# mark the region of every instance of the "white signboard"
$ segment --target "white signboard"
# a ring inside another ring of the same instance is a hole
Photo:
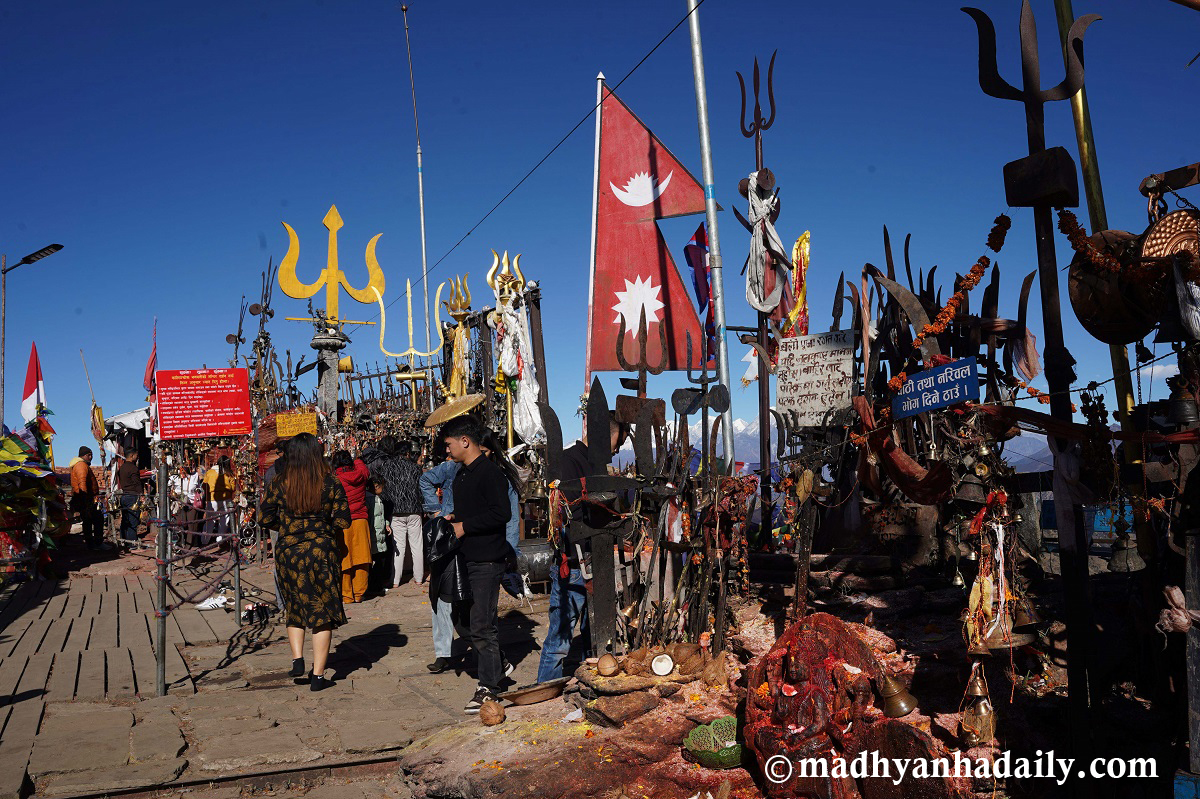
[[[819,426],[823,422],[828,411],[851,406],[854,348],[852,331],[847,330],[785,339],[781,340],[777,373],[777,410],[784,414],[796,412],[799,426]]]

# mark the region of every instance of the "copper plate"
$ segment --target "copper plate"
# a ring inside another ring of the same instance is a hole
[[[499,699],[510,702],[515,705],[528,705],[548,700],[559,696],[572,677],[564,677],[553,680],[519,687],[499,695]]]
[[[1170,256],[1185,249],[1195,255],[1200,255],[1200,214],[1194,211],[1185,209],[1169,213],[1157,221],[1146,233],[1142,248],[1142,256],[1148,258],[1158,258]]]
[[[439,407],[426,418],[424,427],[428,428],[440,426],[451,419],[469,412],[484,401],[484,394],[470,394],[452,400]]]

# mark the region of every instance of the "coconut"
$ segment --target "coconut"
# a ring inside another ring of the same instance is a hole
[[[482,705],[479,712],[479,717],[482,723],[486,726],[494,726],[503,722],[506,717],[506,712],[502,704],[493,700],[487,700]]]
[[[610,653],[606,653],[599,658],[597,664],[597,673],[603,677],[611,677],[617,675],[620,670],[620,665],[616,657]]]

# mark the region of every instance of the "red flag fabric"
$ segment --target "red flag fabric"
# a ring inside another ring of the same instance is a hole
[[[640,355],[636,341],[641,312],[645,310],[648,328],[647,362],[656,368],[663,363],[659,325],[663,325],[667,346],[666,369],[686,369],[686,334],[690,333],[693,344],[693,366],[698,366],[703,335],[696,311],[655,220],[703,212],[705,208],[704,188],[608,87],[602,89],[597,195],[595,263],[589,300],[589,336],[587,346],[587,380],[594,371],[621,371],[615,352],[621,320],[626,325],[625,360],[635,363]]]
[[[22,398],[21,410],[24,421],[29,422],[37,417],[39,405],[44,407],[46,403],[45,388],[39,359],[35,343],[33,343],[29,360]]]
[[[156,320],[155,320],[152,338],[152,350],[148,359],[144,375],[143,383],[144,389],[148,392],[153,392],[155,385],[155,372],[157,368],[156,337]]]

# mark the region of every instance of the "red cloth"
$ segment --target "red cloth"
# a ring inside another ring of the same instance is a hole
[[[927,469],[898,447],[892,437],[890,428],[877,429],[872,409],[864,396],[853,397],[853,406],[861,418],[868,448],[877,455],[880,465],[889,478],[905,496],[920,505],[934,505],[949,499],[954,493],[953,475],[946,464],[939,461],[932,462]],[[876,491],[880,490],[877,484],[870,486]],[[865,452],[861,455],[865,461]]]
[[[353,467],[340,469],[335,472],[346,493],[350,509],[352,520],[368,519],[368,512],[365,501],[365,494],[369,476],[369,469],[361,459],[355,459]]]

